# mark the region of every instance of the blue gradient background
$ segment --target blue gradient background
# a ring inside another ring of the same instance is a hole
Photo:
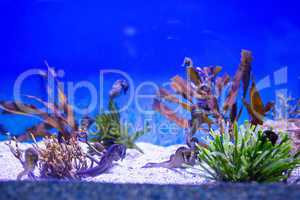
[[[243,1],[163,0],[139,1],[135,0],[117,1],[85,0],[0,0],[0,65],[2,73],[0,81],[0,100],[11,99],[13,84],[19,74],[33,67],[43,68],[45,59],[53,66],[66,72],[65,81],[75,81],[88,80],[97,85],[99,70],[107,68],[112,68],[127,71],[137,84],[149,80],[159,83],[167,80],[175,74],[183,74],[182,61],[185,56],[191,57],[198,66],[215,64],[223,66],[226,71],[233,74],[239,62],[241,49],[248,49],[252,51],[254,56],[253,69],[255,80],[259,80],[285,66],[288,66],[288,83],[266,89],[263,93],[264,99],[274,99],[274,90],[286,87],[293,96],[299,96],[300,90],[300,25],[299,4],[295,1]],[[36,121],[26,118],[0,116],[1,123],[14,134],[19,133]],[[164,145],[182,142],[182,133],[175,136],[150,135],[143,140]],[[24,88],[24,93],[42,95],[44,87],[39,79],[28,81]],[[79,104],[84,105],[89,99],[83,91],[78,93]],[[138,121],[134,115],[134,105],[125,117]],[[111,87],[109,82],[105,87]],[[158,116],[158,121],[164,120]]]

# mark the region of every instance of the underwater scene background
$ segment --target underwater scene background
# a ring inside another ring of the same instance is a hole
[[[186,0],[144,1],[130,0],[126,1],[34,0],[2,0],[0,4],[0,37],[0,64],[2,71],[2,76],[0,80],[0,100],[12,100],[14,83],[23,72],[33,68],[46,69],[45,61],[64,73],[60,79],[66,82],[79,83],[83,81],[91,83],[97,89],[97,106],[87,114],[96,115],[101,111],[101,104],[105,108],[108,101],[108,92],[115,80],[123,76],[115,73],[105,74],[103,84],[100,83],[100,72],[106,70],[118,70],[127,74],[133,82],[130,87],[135,94],[146,95],[155,95],[155,89],[152,83],[160,86],[176,74],[185,76],[185,69],[182,65],[186,56],[192,58],[195,65],[201,66],[219,65],[232,76],[239,65],[241,48],[252,51],[253,59],[252,68],[254,79],[262,84],[261,95],[265,101],[271,100],[276,101],[276,92],[283,92],[288,96],[299,97],[300,91],[300,74],[299,70],[300,62],[300,18],[298,14],[299,3],[276,1],[220,1]],[[169,121],[159,114],[139,112],[141,108],[146,111],[151,111],[153,98],[144,96],[130,103],[128,109],[121,113],[123,118],[133,123],[137,129],[143,126],[145,120],[149,120],[157,127],[145,135],[140,140],[164,146],[184,142],[183,130],[170,125]],[[21,134],[27,128],[37,123],[37,119],[26,117],[0,115],[1,125],[13,135]],[[22,94],[34,95],[45,98],[45,84],[43,79],[37,76],[32,76],[22,83]],[[91,97],[87,89],[81,88],[76,91],[74,103],[79,107],[83,108],[90,104]],[[120,106],[126,104],[130,95],[124,95],[118,101]],[[159,124],[167,124],[167,127],[160,127]],[[2,134],[0,139],[5,139],[6,135]],[[84,114],[77,113],[78,119]]]

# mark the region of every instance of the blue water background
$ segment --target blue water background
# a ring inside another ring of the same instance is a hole
[[[289,93],[298,97],[300,93],[300,28],[299,3],[295,1],[243,1],[163,0],[139,1],[135,0],[117,1],[85,0],[0,0],[0,66],[2,73],[0,81],[0,100],[12,99],[13,85],[18,75],[28,69],[35,68],[45,69],[44,60],[48,61],[50,65],[65,71],[64,80],[76,82],[84,80],[90,81],[99,89],[99,71],[103,69],[117,69],[128,72],[136,86],[145,81],[153,81],[159,84],[168,80],[176,74],[184,75],[184,69],[181,65],[185,56],[191,57],[196,65],[202,66],[213,65],[222,65],[225,71],[233,75],[239,63],[241,49],[250,49],[254,55],[253,68],[254,75],[257,82],[267,76],[271,76],[272,86],[265,89],[262,95],[265,100],[273,100],[275,96],[275,90],[287,88]],[[13,134],[19,134],[37,120],[15,116],[0,116],[1,123]],[[141,140],[163,145],[183,142],[183,135],[181,131],[175,134],[148,134]],[[38,76],[27,81],[23,88],[23,92],[44,97],[44,90],[43,82]],[[149,116],[139,115],[136,108],[133,104],[124,115],[128,120],[140,123]],[[286,66],[288,70],[288,83],[274,84],[273,73]],[[76,95],[76,104],[83,106],[89,101],[89,95],[84,91],[79,91]],[[117,76],[107,76],[104,95]],[[151,107],[151,101],[144,101],[143,106],[147,108]],[[155,114],[154,120],[161,122],[164,118]],[[151,88],[144,88],[144,94],[153,92]],[[94,111],[94,116],[100,111]],[[123,102],[127,101],[124,96]]]

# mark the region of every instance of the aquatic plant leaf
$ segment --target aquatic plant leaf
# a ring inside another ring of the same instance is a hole
[[[44,123],[41,123],[33,127],[27,129],[25,133],[17,137],[17,139],[20,143],[21,142],[27,141],[32,139],[32,136],[36,137],[34,138],[41,137],[45,138],[46,137],[50,137],[52,135],[50,131],[49,130],[51,127],[48,125]]]
[[[252,81],[252,85],[250,91],[250,104],[245,101],[247,100],[243,99],[243,102],[249,113],[251,118],[251,123],[257,125],[257,124],[261,125],[263,124],[263,120],[265,116],[265,114],[273,108],[274,104],[275,103],[270,102],[265,105],[267,106],[264,106],[263,102],[259,93],[257,89],[254,81]]]
[[[49,109],[49,111],[53,113],[52,118],[58,118],[55,120],[59,120],[66,125],[63,126],[69,126],[73,128],[73,123],[70,124],[68,120],[66,119],[65,118],[61,112],[60,111],[57,105],[49,102],[46,102],[39,98],[34,96],[28,95],[24,95],[28,98],[33,99],[40,103],[48,109]],[[53,128],[57,128],[59,127],[55,127]]]
[[[210,119],[208,114],[204,112],[193,112],[191,118],[191,120],[189,124],[192,133],[194,133],[198,130],[204,130],[202,129],[201,129],[201,125],[206,124],[207,124],[209,128],[209,130],[214,122],[211,120],[213,119]]]
[[[250,51],[246,51],[244,50],[243,49],[241,58],[242,56],[240,67],[243,68],[243,75],[242,79],[243,87],[243,98],[245,98],[248,90],[251,76],[251,70],[252,55]]]
[[[110,140],[116,140],[116,138],[119,138],[121,133],[120,132],[120,122],[116,120],[115,116],[113,114],[109,113],[104,113],[96,117],[96,123],[98,126],[98,127],[100,130],[98,136],[99,134],[99,140],[105,142],[105,145],[109,145],[107,142],[111,143],[110,142]]]
[[[73,129],[77,129],[76,122],[75,123],[75,118],[73,110],[73,107],[70,105],[68,104],[66,105],[67,109],[67,121],[69,126]]]
[[[46,61],[45,63],[48,69],[47,73],[43,73],[44,78],[47,80],[49,79],[54,81],[54,83],[56,83],[58,98],[58,108],[61,109],[66,116],[65,119],[70,127],[73,129],[74,129],[78,128],[76,126],[75,118],[72,106],[68,104],[68,99],[66,95],[64,93],[62,86],[57,79],[57,75],[54,68],[50,67],[48,63]],[[47,84],[47,90],[48,94],[52,97],[54,97],[54,90],[55,86],[51,87],[50,84]]]
[[[75,118],[72,106],[68,104],[68,99],[65,95],[63,91],[58,84],[57,88],[58,86],[57,92],[58,90],[58,94],[60,105],[63,109],[63,110],[66,115],[66,120],[68,124],[72,129],[76,129],[77,128],[76,125]]]
[[[172,78],[171,86],[175,92],[179,94],[184,98],[191,102],[194,95],[193,88],[188,84],[186,80],[185,80],[179,76],[176,76]]]
[[[48,78],[50,75],[57,83],[58,87],[59,101],[59,106],[54,103],[46,102],[39,98],[34,96],[29,95],[25,95],[26,97],[34,100],[38,102],[44,106],[48,110],[46,111],[40,109],[33,105],[14,102],[1,102],[0,107],[8,113],[21,115],[34,116],[40,118],[44,123],[49,125],[53,128],[57,129],[59,134],[58,135],[63,137],[66,139],[70,138],[73,131],[77,128],[72,107],[67,104],[67,99],[63,92],[60,88],[58,82],[55,78],[56,76],[55,72],[53,68],[48,67],[48,73],[44,72],[40,73],[45,77],[43,78]],[[42,131],[38,125],[40,133],[35,133],[35,135],[43,136],[44,135],[49,135],[48,131]],[[47,91],[52,94],[55,93],[48,83],[47,86]],[[28,138],[27,134],[25,133],[23,138]],[[34,127],[31,131],[35,131]]]
[[[218,91],[219,96],[220,95],[224,87],[228,84],[230,80],[230,76],[228,74],[224,74],[222,77],[218,77],[216,80],[216,87]]]
[[[223,109],[226,111],[229,109],[231,109],[236,100],[240,86],[240,83],[242,79],[246,79],[244,81],[244,94],[249,83],[249,79],[248,74],[250,77],[251,66],[252,56],[250,51],[243,50],[241,54],[241,62],[238,70],[235,75],[233,80],[232,83],[231,89],[224,103]]]
[[[31,95],[23,95],[26,97],[30,99],[32,99],[40,103],[52,112],[58,115],[60,114],[57,106],[56,105],[49,102],[46,102],[39,98]]]
[[[155,99],[154,98],[153,109],[156,111],[160,113],[165,116],[165,117],[171,121],[175,122],[177,125],[183,128],[188,128],[188,120],[178,117],[172,110],[160,102],[159,100]]]
[[[54,92],[55,87],[55,83],[56,84],[58,96],[58,100],[59,108],[66,112],[65,107],[65,106],[67,103],[67,99],[63,92],[62,86],[59,83],[57,79],[57,75],[55,69],[49,65],[47,61],[45,61],[45,65],[47,66],[47,72],[41,71],[41,74],[48,83],[46,86],[47,88],[47,92],[50,97],[54,97],[55,95],[55,90]]]
[[[109,102],[109,110],[110,114],[115,122],[119,123],[120,121],[120,119],[121,117],[117,107],[113,100],[111,99]]]
[[[39,108],[32,104],[26,104],[19,102],[14,102],[4,101],[0,102],[0,109],[2,109],[4,114],[12,114],[23,115],[40,118],[46,126],[51,126],[52,128],[57,129],[57,137],[64,140],[69,140],[73,136],[79,136],[78,129],[78,124],[76,123],[74,114],[72,106],[68,104],[68,97],[64,94],[63,85],[57,79],[57,75],[54,68],[50,67],[46,61],[45,63],[49,70],[45,71],[40,70],[39,73],[47,82],[46,86],[47,92],[50,97],[55,97],[55,94],[58,94],[58,100],[54,99],[53,102],[46,102],[40,98],[35,96],[29,95],[23,95],[28,98],[37,102],[43,106],[43,108]],[[38,126],[28,129],[36,136],[47,136],[50,134],[47,130],[43,130],[39,124]],[[25,133],[21,138],[28,138],[28,134]],[[57,92],[55,87],[55,86],[57,86]],[[39,130],[38,132],[35,130]]]
[[[235,123],[233,122],[237,121],[237,103],[236,103],[234,104],[233,104],[230,114],[230,119],[231,123]]]
[[[264,113],[266,113],[270,111],[274,108],[275,104],[274,102],[268,102],[264,107]]]
[[[15,102],[7,101],[1,101],[0,104],[0,109],[1,109],[3,114],[11,114],[28,115],[32,115],[32,113],[36,113],[38,111],[37,107],[31,104],[23,104]]]
[[[208,112],[211,111],[211,105],[209,105],[209,100],[206,98],[202,98],[204,99],[197,99],[197,103],[196,106],[192,107],[195,109],[191,111],[193,111],[197,110],[197,108]]]
[[[251,119],[251,123],[255,125],[255,124],[258,125],[258,124],[261,125],[263,124],[262,116],[260,115],[259,117],[258,113],[255,112],[252,107],[250,103],[249,105],[246,101],[246,100],[243,99],[243,103],[246,108],[247,109]]]
[[[188,78],[197,86],[199,86],[201,84],[201,80],[199,75],[197,71],[196,71],[194,67],[189,66],[185,69],[187,70]]]
[[[291,146],[288,136],[285,134],[280,135],[280,143],[276,143],[277,137],[272,134],[272,138],[267,140],[266,136],[260,127],[249,126],[245,123],[246,130],[241,134],[236,123],[233,129],[234,135],[233,140],[225,138],[230,138],[231,132],[227,131],[220,136],[219,134],[211,133],[212,138],[207,148],[199,147],[198,156],[200,164],[203,168],[204,172],[210,175],[213,180],[228,182],[268,182],[266,183],[281,181],[286,181],[289,176],[289,173],[300,164],[300,160],[297,154],[291,156]]]
[[[126,123],[121,123],[121,117],[116,104],[114,101],[114,98],[120,95],[123,90],[127,90],[128,88],[127,82],[124,82],[124,80],[119,80],[114,83],[112,88],[108,107],[109,113],[103,113],[97,116],[95,121],[99,129],[92,141],[97,142],[103,144],[107,149],[116,144],[124,145],[128,148],[134,148],[142,152],[142,151],[135,143],[137,139],[143,135],[148,131],[148,127],[145,127],[145,129],[134,133],[130,135],[129,133],[129,129]],[[102,170],[100,168],[98,172]]]
[[[6,114],[14,114],[32,116],[36,116],[42,119],[46,123],[52,126],[53,127],[57,128],[62,131],[61,128],[61,124],[57,121],[49,114],[37,108],[34,105],[28,104],[19,103],[6,101],[2,101],[1,103],[0,101],[0,109],[4,110]]]
[[[222,67],[218,66],[211,66],[209,67],[204,67],[203,70],[207,77],[214,78],[216,75],[222,71]]]
[[[9,114],[15,114],[29,116],[34,116],[40,118],[43,122],[44,123],[58,130],[61,135],[66,139],[67,139],[71,136],[71,132],[70,132],[66,129],[69,125],[66,121],[61,115],[49,114],[49,113],[37,108],[33,105],[13,102],[7,102],[9,101],[5,102],[1,102],[0,104],[0,108],[4,110]],[[37,98],[34,99],[41,101],[41,103],[48,104]],[[42,136],[46,132],[37,135]],[[24,134],[26,135],[26,131]],[[30,97],[33,98],[35,97]],[[53,110],[56,111],[58,110]]]
[[[219,114],[219,108],[218,101],[216,97],[212,95],[210,95],[208,99],[208,104],[211,111],[216,114]]]
[[[138,139],[148,132],[149,132],[149,124],[145,124],[147,125],[141,130],[139,130],[131,134],[129,134],[129,128],[127,124],[121,126],[120,135],[114,139],[114,143],[117,144],[121,144],[125,145],[128,149],[135,149],[142,153],[144,153],[141,148],[140,148],[135,144]]]
[[[264,110],[264,105],[261,97],[256,87],[256,85],[254,81],[253,80],[250,92],[250,98],[251,106],[253,109],[254,110],[260,114],[263,114]]]
[[[176,97],[173,95],[172,95],[166,90],[162,88],[160,88],[159,91],[158,96],[161,98],[163,98],[173,103],[175,103],[179,104],[185,109],[189,111],[193,111],[191,110],[193,109],[191,104],[186,103],[180,100]]]
[[[215,76],[221,72],[222,71],[222,67],[221,66],[217,66],[215,67],[214,68],[213,72],[214,76]]]

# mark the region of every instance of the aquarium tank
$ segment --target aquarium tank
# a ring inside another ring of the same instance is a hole
[[[83,0],[1,0],[0,5],[0,65],[3,73],[0,82],[0,183],[4,186],[0,193],[5,194],[7,198],[14,196],[13,188],[21,188],[25,195],[46,195],[50,187],[56,187],[72,200],[74,188],[80,187],[83,195],[82,187],[88,183],[86,191],[93,190],[89,187],[104,187],[102,197],[109,191],[122,200],[122,192],[113,192],[118,185],[127,194],[123,198],[136,198],[140,191],[156,190],[155,196],[139,195],[144,198],[165,199],[182,191],[181,195],[204,195],[214,191],[202,189],[223,185],[248,191],[251,186],[255,196],[265,192],[282,191],[279,195],[294,195],[291,199],[300,197],[289,188],[299,189],[300,177],[300,60],[300,18],[298,14],[299,6],[297,2],[267,1],[245,1],[165,0],[139,1],[135,0],[119,1]],[[266,188],[270,184],[275,184],[280,189]],[[33,193],[28,192],[27,187],[36,188]]]

